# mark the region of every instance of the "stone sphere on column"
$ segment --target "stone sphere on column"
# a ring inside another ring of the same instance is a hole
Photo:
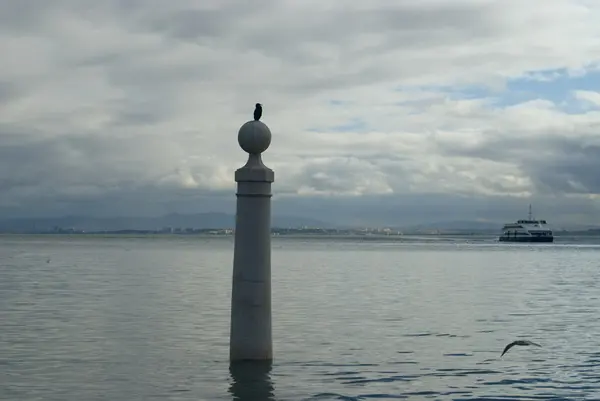
[[[250,154],[260,154],[267,150],[271,142],[271,133],[269,128],[262,121],[247,121],[239,130],[238,137],[238,143],[243,150]]]

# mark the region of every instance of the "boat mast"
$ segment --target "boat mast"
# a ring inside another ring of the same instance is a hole
[[[529,204],[529,209],[528,218],[531,222],[532,218],[532,208],[531,204]]]

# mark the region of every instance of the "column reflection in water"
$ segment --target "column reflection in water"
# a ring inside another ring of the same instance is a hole
[[[233,401],[256,401],[261,400],[270,401],[274,401],[274,388],[270,376],[272,365],[272,361],[239,361],[230,364],[230,369],[231,383],[229,390]]]

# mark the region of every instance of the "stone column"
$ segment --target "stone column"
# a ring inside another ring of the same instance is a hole
[[[271,291],[271,185],[274,180],[274,172],[263,164],[261,154],[269,147],[271,140],[271,132],[265,124],[259,121],[249,121],[240,128],[238,135],[239,146],[250,155],[246,165],[236,171],[235,178],[237,185],[237,203],[233,271],[230,338],[230,361],[255,360],[272,360]]]

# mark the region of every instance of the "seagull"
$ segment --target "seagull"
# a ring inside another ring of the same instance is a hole
[[[262,106],[260,103],[256,103],[254,113],[254,120],[257,121],[261,118],[262,114]]]
[[[511,348],[516,345],[521,346],[528,346],[532,345],[534,346],[541,347],[541,345],[532,342],[527,340],[517,340],[507,345],[504,349],[501,355],[501,357]]]

